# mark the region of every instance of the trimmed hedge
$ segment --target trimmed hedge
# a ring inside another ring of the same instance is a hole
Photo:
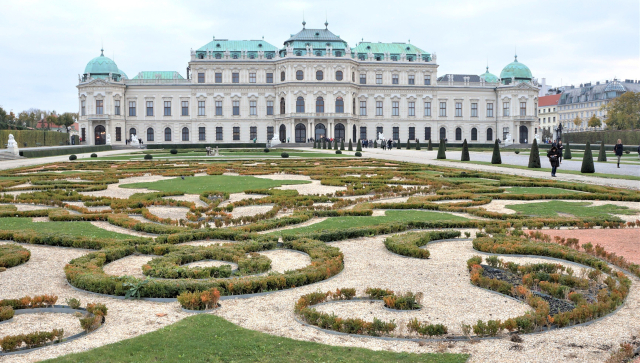
[[[18,144],[18,148],[29,147],[52,146],[60,146],[60,142],[64,145],[68,145],[70,137],[68,133],[55,131],[33,130],[0,130],[0,148],[4,148],[8,141],[10,134],[13,135],[15,140]]]
[[[445,239],[455,238],[461,235],[461,231],[437,231],[435,232],[416,232],[392,236],[385,239],[384,244],[389,251],[405,256],[425,259],[429,258],[430,254],[428,250],[419,248],[431,241]]]
[[[622,140],[623,144],[637,148],[637,145],[640,144],[640,130],[607,130],[603,131],[595,131],[577,132],[563,133],[563,143],[579,143],[584,144],[588,142],[592,144],[603,141],[605,144],[613,146],[617,142],[618,138]]]
[[[255,148],[262,149],[266,148],[266,143],[192,143],[177,144],[173,143],[168,143],[164,144],[148,144],[146,149],[188,149],[212,147],[213,148],[217,147],[221,149],[226,148]]]
[[[19,245],[15,244],[4,244],[0,246],[0,272],[5,269],[20,265],[28,261],[31,255],[30,251]]]
[[[61,147],[39,150],[21,150],[20,155],[28,158],[41,157],[45,157],[63,155],[75,154],[106,151],[112,150],[112,145],[99,145],[97,146],[79,146]]]

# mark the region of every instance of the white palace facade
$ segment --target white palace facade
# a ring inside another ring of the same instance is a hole
[[[409,43],[378,43],[362,42],[353,47],[326,29],[306,29],[303,22],[303,30],[291,36],[281,49],[262,40],[239,41],[215,39],[190,54],[186,78],[174,71],[143,71],[130,78],[110,59],[101,54],[87,64],[84,74],[79,76],[78,97],[80,134],[84,144],[123,144],[134,135],[146,144],[197,144],[264,143],[273,138],[286,142],[305,142],[309,139],[326,137],[346,140],[375,139],[379,135],[403,142],[446,139],[450,143],[493,143],[496,138],[517,143],[532,142],[536,132],[538,89],[529,69],[516,59],[502,70],[500,78],[488,72],[481,74],[446,74],[439,77],[436,57]]]

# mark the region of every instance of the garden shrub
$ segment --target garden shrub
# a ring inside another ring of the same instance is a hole
[[[362,153],[360,152],[356,152],[355,155],[357,157],[361,157],[362,155]]]
[[[428,140],[428,145],[427,149],[428,151],[432,151],[433,150],[432,141],[430,137]]]
[[[95,153],[93,153],[89,156],[92,158],[97,158],[97,154]]]
[[[348,151],[353,151],[353,148],[352,141],[353,140],[349,139],[348,147]]]
[[[571,148],[569,143],[567,143],[564,147],[564,154],[563,158],[567,160],[568,160],[572,159]]]
[[[462,149],[461,157],[461,161],[470,161],[470,159],[467,141],[466,138],[465,138],[463,142]]]
[[[74,154],[73,154],[69,156],[69,160],[72,161],[77,159],[77,156]]]
[[[30,251],[21,246],[17,244],[4,244],[0,246],[0,269],[5,269],[20,265],[28,261],[29,261],[31,255]]]
[[[409,331],[418,333],[420,335],[436,336],[440,336],[448,334],[448,329],[442,324],[429,324],[425,322],[420,322],[414,317],[407,325]]]
[[[519,150],[515,150],[514,152],[515,154],[519,154],[521,152]]]
[[[73,309],[77,309],[81,307],[81,303],[79,299],[73,298],[67,298],[65,301],[68,306]]]
[[[219,290],[217,288],[213,288],[205,291],[198,291],[192,292],[186,291],[180,294],[177,298],[182,307],[189,310],[207,310],[216,308],[221,295]]]
[[[599,153],[597,161],[600,162],[606,162],[607,160],[606,152],[605,148],[604,141],[601,141],[600,150],[599,148]]]
[[[269,153],[270,151],[270,149],[268,148],[266,148],[262,151],[265,153]]]
[[[420,309],[420,305],[423,295],[422,293],[404,292],[406,293],[397,295],[395,294],[384,296],[383,299],[385,306],[391,309],[400,310],[415,310]]]
[[[528,165],[528,168],[541,168],[541,165],[539,151],[537,141],[537,139],[534,139],[532,147],[530,153]]]
[[[445,146],[444,140],[440,140],[439,146],[438,148],[437,159],[446,159]]]
[[[362,151],[362,147],[361,140],[359,139],[357,144],[356,149],[357,152],[361,152]]]
[[[336,149],[335,154],[342,154],[342,151],[341,150],[337,150]]]
[[[595,171],[592,153],[591,149],[590,144],[591,143],[587,142],[584,153],[581,168],[581,173],[595,173]]]
[[[493,152],[492,157],[491,164],[501,164],[501,158],[499,146],[497,139],[494,144]]]
[[[172,149],[171,148],[170,153],[174,155],[177,154],[178,154],[178,150],[176,149]]]
[[[64,334],[64,329],[54,329],[51,331],[38,331],[25,334],[4,336],[0,341],[0,346],[3,352],[9,352],[17,350],[21,348],[24,343],[26,348],[29,349],[43,346],[50,342],[57,342],[61,341]]]
[[[435,232],[414,232],[390,237],[386,238],[384,242],[387,249],[392,252],[405,256],[419,258],[429,258],[430,254],[428,250],[419,248],[434,240],[455,238],[460,236],[460,231],[437,231]]]
[[[13,318],[14,314],[15,313],[13,308],[10,306],[0,306],[0,322],[3,321]]]
[[[286,152],[282,152],[281,155],[282,158],[289,158],[289,154]]]
[[[372,288],[370,287],[365,290],[365,293],[372,299],[381,300],[386,296],[394,295],[394,292],[391,290],[379,288]]]
[[[154,157],[150,154],[145,154],[144,159],[147,160],[152,160],[153,158]]]

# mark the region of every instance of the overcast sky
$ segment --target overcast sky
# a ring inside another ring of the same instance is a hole
[[[140,71],[179,71],[184,77],[191,49],[196,49],[211,41],[213,37],[236,40],[261,39],[281,48],[287,38],[301,29],[303,11],[308,28],[324,28],[325,13],[328,17],[329,29],[353,46],[362,39],[373,42],[410,42],[428,52],[437,53],[438,74],[455,73],[482,74],[488,61],[491,72],[499,76],[501,69],[513,60],[515,47],[519,60],[530,68],[534,76],[554,86],[617,78],[640,79],[640,4],[639,0],[619,1],[533,1],[521,0],[499,1],[478,0],[442,1],[425,0],[313,1],[242,1],[136,1],[61,1],[0,0],[0,107],[16,112],[33,107],[64,112],[77,112],[77,82],[88,61],[100,54],[100,48],[104,43],[105,55],[114,59],[120,69],[132,78]]]

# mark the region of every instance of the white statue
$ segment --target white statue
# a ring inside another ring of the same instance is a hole
[[[10,134],[8,139],[7,146],[7,152],[11,153],[17,156],[19,156],[19,150],[17,142],[15,140],[13,135],[11,134]]]
[[[130,144],[134,146],[139,146],[139,141],[136,135],[134,134],[132,134],[131,137]]]
[[[110,134],[107,134],[106,137],[106,143],[107,145],[111,145],[111,138]]]
[[[213,156],[220,156],[219,154],[219,150],[217,145],[214,151]]]
[[[281,143],[279,139],[274,136],[270,141],[270,143],[269,147],[272,147],[277,145]]]
[[[510,133],[509,132],[506,136],[505,140],[503,140],[503,144],[504,146],[508,146],[513,144],[512,137]]]
[[[378,139],[381,140],[385,140],[383,133],[378,133]]]

